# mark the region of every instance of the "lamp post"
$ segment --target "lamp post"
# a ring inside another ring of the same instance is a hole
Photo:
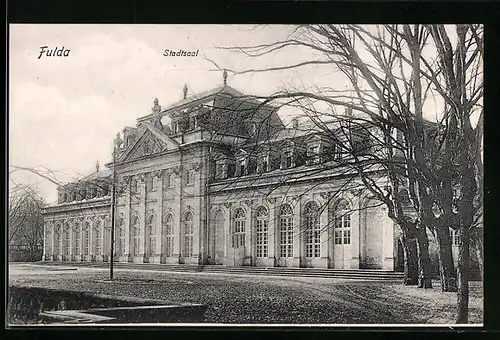
[[[116,156],[117,150],[123,142],[120,137],[120,133],[117,133],[116,137],[114,141],[113,158],[112,180],[111,213],[111,229],[110,262],[110,280],[113,280],[114,251],[115,233],[115,213],[116,191]]]

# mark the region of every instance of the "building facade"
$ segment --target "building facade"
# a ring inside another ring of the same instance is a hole
[[[313,129],[305,129],[295,121],[286,127],[277,114],[277,108],[257,101],[226,85],[222,86],[190,98],[186,97],[187,87],[181,101],[163,110],[156,99],[150,114],[138,118],[136,127],[125,127],[115,140],[114,161],[106,165],[109,169],[95,173],[79,181],[58,187],[58,203],[44,209],[44,261],[110,261],[112,169],[115,173],[116,193],[114,260],[122,262],[180,264],[207,264],[231,266],[298,267],[395,270],[402,267],[402,255],[398,245],[399,232],[383,207],[354,184],[353,175],[341,170],[342,152],[335,144]],[[360,146],[365,141],[360,134]]]

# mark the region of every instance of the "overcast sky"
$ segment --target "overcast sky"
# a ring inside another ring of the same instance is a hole
[[[167,25],[14,25],[10,25],[9,126],[9,161],[11,165],[30,167],[43,166],[59,173],[57,178],[64,181],[95,171],[95,164],[98,160],[102,166],[109,161],[113,138],[125,125],[136,125],[136,118],[149,113],[155,96],[164,107],[182,98],[182,87],[187,83],[189,96],[222,85],[222,75],[204,56],[213,60],[221,67],[238,70],[276,65],[312,57],[299,50],[293,50],[257,60],[215,48],[221,46],[260,44],[284,38],[292,30],[289,26]],[[330,69],[316,67],[313,73],[310,69],[228,76],[228,84],[247,94],[268,95],[291,84],[310,86],[324,81],[334,86],[345,86],[340,76]],[[35,184],[50,202],[56,199],[55,185],[38,177],[16,172],[11,179]],[[38,59],[41,46],[70,50],[68,57],[42,57]],[[163,57],[164,49],[174,50],[199,51],[198,57]]]

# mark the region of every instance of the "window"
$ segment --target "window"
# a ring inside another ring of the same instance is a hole
[[[192,257],[193,255],[193,217],[192,213],[188,212],[185,214],[184,221],[184,257]]]
[[[268,257],[268,221],[269,217],[268,214],[268,210],[264,207],[259,207],[256,212],[256,249],[257,253],[256,256],[261,258]]]
[[[68,201],[68,197],[66,193],[65,192],[63,198],[64,196],[63,201],[63,202],[67,202]]]
[[[95,255],[102,255],[102,243],[101,226],[101,222],[97,220],[94,231],[95,233]]]
[[[280,257],[293,257],[293,212],[292,208],[288,205],[284,205],[281,209],[280,214]]]
[[[459,233],[458,231],[450,228],[450,234],[451,242],[452,246],[459,246],[460,242]]]
[[[91,227],[89,222],[86,222],[84,228],[84,247],[83,251],[84,255],[90,255],[91,239]]]
[[[149,190],[153,191],[156,191],[158,186],[158,178],[157,176],[153,176],[151,179],[151,189]]]
[[[234,220],[233,231],[232,242],[232,246],[233,248],[240,247],[244,247],[245,245],[245,226],[246,220],[245,213],[243,209],[240,208],[235,211]]]
[[[166,188],[170,188],[171,186],[171,175],[167,173],[164,176],[164,187]]]
[[[138,191],[138,184],[136,179],[132,179],[131,184],[131,193],[137,193]]]
[[[165,251],[164,255],[167,257],[171,257],[173,256],[174,246],[174,235],[173,226],[174,222],[172,214],[168,214],[166,219],[165,230]]]
[[[338,144],[334,144],[333,149],[333,154],[334,160],[339,161],[343,159],[343,152],[342,147]]]
[[[81,225],[77,222],[75,225],[74,229],[75,237],[75,255],[80,255],[81,253]]]
[[[282,169],[288,169],[293,167],[294,165],[293,152],[292,150],[288,150],[286,151],[285,151],[282,162]]]
[[[186,185],[193,185],[194,183],[194,170],[187,170],[186,173]]]
[[[155,217],[156,216],[152,215],[148,218],[147,229],[149,237],[148,248],[148,254],[149,256],[153,256],[156,252],[156,232]]]
[[[247,167],[246,169],[246,159],[241,159],[243,160],[239,160],[238,165],[238,173],[241,177],[242,176],[246,174]]]
[[[135,256],[139,256],[140,246],[140,229],[139,220],[137,216],[134,216],[132,219],[131,227],[133,235],[133,255]]]
[[[308,165],[319,164],[320,162],[320,146],[318,145],[313,145],[308,148]]]
[[[314,202],[310,202],[306,204],[304,210],[304,214],[305,228],[306,232],[305,235],[306,257],[312,258],[313,257],[320,257],[320,231],[319,210],[318,205]]]
[[[350,216],[350,208],[348,202],[342,199],[337,205],[335,213],[335,217],[334,240],[334,244],[351,244]]]
[[[225,164],[225,162],[223,161],[221,162],[217,162],[216,165],[215,177],[218,179],[225,178],[224,168]]]
[[[116,251],[119,256],[121,256],[125,255],[125,222],[124,218],[120,218],[118,224],[118,236],[117,249]]]
[[[63,248],[64,250],[64,254],[68,256],[69,255],[71,254],[71,250],[70,233],[70,228],[69,224],[65,224],[64,233],[64,244]]]
[[[261,156],[260,157],[259,159],[258,172],[264,173],[262,172],[268,172],[269,170],[269,158],[268,154],[266,154]]]

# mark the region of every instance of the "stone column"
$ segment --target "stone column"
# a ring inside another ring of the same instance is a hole
[[[139,253],[137,257],[134,257],[134,262],[140,263],[144,262],[145,251],[146,237],[145,228],[147,215],[146,217],[146,178],[144,174],[141,174],[139,178],[140,178],[139,185],[139,193],[140,197],[139,210],[140,235],[139,249]]]
[[[301,223],[301,212],[302,206],[300,198],[293,208],[293,226],[294,230],[293,245],[293,256],[294,256],[292,264],[286,264],[295,267],[299,267],[302,261],[300,260],[304,257],[303,250],[303,243],[302,245],[303,235]]]
[[[130,249],[131,235],[132,231],[130,226],[131,212],[131,178],[127,177],[124,181],[125,188],[125,205],[123,213],[125,238],[124,243],[124,248],[122,257],[120,257],[119,261],[124,262],[128,262],[130,257],[133,255],[130,253]],[[117,226],[115,222],[115,227]]]
[[[173,188],[175,188],[177,195],[176,200],[177,206],[175,210],[175,215],[173,228],[174,230],[174,250],[173,257],[177,257],[177,258],[181,259],[181,255],[183,240],[183,235],[181,231],[182,217],[183,219],[182,212],[182,204],[181,179],[182,181],[180,169],[178,169],[178,172],[171,172],[170,181],[173,182]]]
[[[68,243],[69,251],[69,261],[72,261],[74,257],[72,256],[74,255],[73,248],[73,236],[74,238],[73,231],[73,223],[69,223],[68,221],[69,233],[69,245]]]
[[[351,254],[350,269],[359,269],[360,261],[360,247],[361,241],[360,228],[361,224],[360,213],[360,197],[358,193],[357,195],[352,198],[352,203],[350,219],[351,233],[351,239],[350,250]]]
[[[384,222],[383,248],[383,269],[388,270],[394,270],[394,224],[392,220],[388,217],[386,212],[384,210],[385,215]],[[384,209],[385,210],[385,206]]]
[[[269,198],[267,199],[269,206],[269,210],[268,233],[268,254],[269,262],[265,264],[268,266],[274,266],[276,262],[275,260],[276,256],[275,253],[276,249],[277,229],[276,224],[277,226],[276,220],[277,216],[276,207],[275,209],[276,198]]]
[[[224,207],[226,208],[226,212],[224,220],[224,234],[225,236],[224,241],[225,239],[224,246],[224,252],[223,265],[226,266],[228,265],[229,248],[231,244],[232,240],[231,227],[230,229],[231,223],[231,215],[232,217],[231,208],[231,203],[226,202],[225,204],[224,202]],[[216,232],[217,234],[217,229]]]
[[[58,260],[61,261],[63,260],[63,246],[62,248],[63,242],[63,232],[64,224],[61,222],[58,229],[59,229],[59,239],[58,244],[59,242]]]
[[[157,193],[157,211],[158,213],[156,221],[156,251],[155,262],[161,262],[163,244],[164,240],[163,235],[163,225],[164,221],[163,220],[164,216],[163,205],[163,177],[164,171],[162,170],[156,175],[158,176]]]
[[[93,247],[94,249],[93,238],[94,232],[93,232],[95,220],[94,218],[90,226],[90,234],[89,236],[91,243],[90,242],[89,253],[88,258],[85,260],[91,261],[93,260],[95,253]]]
[[[254,265],[255,259],[255,234],[254,236],[255,229],[253,223],[254,219],[253,217],[254,211],[253,206],[251,201],[245,201],[245,205],[248,207],[246,215],[245,227],[245,241],[244,258],[243,265],[248,266]]]
[[[47,223],[44,223],[43,228],[43,257],[42,257],[44,261],[45,261],[49,260],[47,258]]]

